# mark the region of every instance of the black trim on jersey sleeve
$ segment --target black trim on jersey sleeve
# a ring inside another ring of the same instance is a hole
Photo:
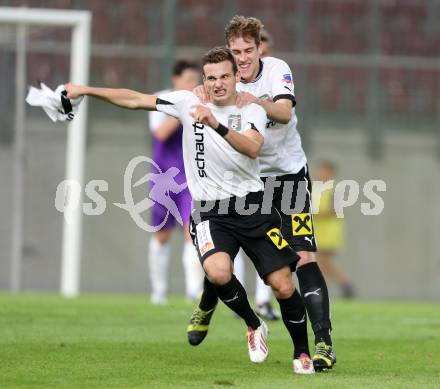
[[[257,131],[259,134],[260,131],[256,128],[254,123],[250,122],[249,123],[251,126],[250,130],[251,129]]]
[[[273,102],[275,102],[282,99],[286,99],[292,101],[292,107],[295,107],[296,105],[296,101],[295,96],[294,96],[290,94],[281,94],[279,95],[278,95],[273,98]]]
[[[174,103],[158,98],[156,100],[156,105],[174,105]]]

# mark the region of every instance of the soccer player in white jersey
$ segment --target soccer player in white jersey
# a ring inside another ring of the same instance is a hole
[[[280,214],[271,206],[268,213],[262,212],[263,195],[263,183],[259,177],[260,170],[257,158],[264,140],[266,117],[265,111],[255,103],[239,108],[235,105],[237,95],[236,86],[239,76],[234,58],[228,48],[213,48],[202,59],[205,86],[212,96],[211,103],[203,106],[193,93],[186,91],[171,92],[160,96],[147,95],[126,89],[96,88],[66,84],[67,98],[76,98],[82,95],[89,95],[122,107],[133,109],[158,110],[178,118],[183,123],[183,154],[188,185],[195,204],[192,223],[194,241],[204,270],[219,298],[231,309],[245,321],[248,328],[248,350],[251,361],[257,363],[263,362],[268,354],[266,342],[267,328],[250,307],[245,290],[233,274],[232,261],[241,245],[250,258],[262,278],[271,280],[273,275],[282,274],[294,264],[299,258],[280,234]]]
[[[265,279],[271,286],[279,303],[283,320],[291,335],[294,345],[294,356],[293,367],[295,372],[301,374],[309,374],[311,370],[307,340],[306,310],[315,335],[315,350],[312,358],[315,371],[331,369],[336,362],[331,339],[330,305],[326,283],[316,261],[316,248],[311,211],[311,183],[308,172],[307,160],[301,145],[301,139],[297,129],[297,119],[294,108],[296,104],[292,72],[285,61],[271,57],[261,58],[260,45],[260,32],[263,25],[258,19],[250,17],[234,16],[225,29],[226,44],[231,50],[236,60],[242,78],[236,89],[240,90],[238,105],[257,104],[265,109],[268,119],[265,142],[259,157],[262,177],[266,184],[275,185],[274,205],[282,215],[282,234],[300,258],[296,264],[296,271],[302,296],[295,290],[291,275],[286,275],[277,288]],[[203,295],[195,312],[200,316],[205,316],[203,327],[187,329],[188,339],[193,346],[199,344],[206,335],[216,299],[214,290],[205,278]],[[296,319],[287,319],[287,312]]]
[[[269,285],[265,284],[263,280],[259,276],[256,272],[255,283],[255,293],[256,313],[265,320],[275,321],[280,319],[280,313],[273,307],[271,302],[272,290]],[[245,259],[241,249],[234,260],[234,273],[246,289],[245,278],[246,269],[245,264]],[[260,44],[261,58],[271,55],[273,47],[273,39],[267,30],[262,29],[260,33],[261,40]]]

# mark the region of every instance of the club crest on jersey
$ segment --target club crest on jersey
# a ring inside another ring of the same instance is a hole
[[[229,115],[228,118],[228,128],[237,131],[241,131],[241,115]]]

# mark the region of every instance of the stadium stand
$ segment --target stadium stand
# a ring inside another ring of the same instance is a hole
[[[221,9],[210,3],[193,0],[180,0],[178,4],[179,17],[176,26],[176,46],[181,47],[196,46],[204,49],[221,43],[225,20],[233,13],[252,14],[258,9],[256,16],[262,19],[276,40],[276,52],[285,53],[367,55],[433,58],[440,55],[440,29],[436,16],[440,11],[440,2],[430,0],[393,0],[370,2],[359,0],[311,0],[307,2],[296,0],[278,0],[274,2],[259,0],[245,0],[225,2]],[[411,112],[435,113],[439,106],[439,70],[417,70],[395,67],[380,68],[376,72],[367,67],[343,66],[334,67],[324,63],[307,65],[304,69],[308,84],[313,81],[314,91],[310,92],[321,110],[365,112],[368,106],[369,92],[368,84],[371,79],[377,79],[382,110],[396,113]],[[163,34],[163,6],[156,0],[158,13],[151,14],[151,7],[145,7],[142,0],[122,2],[115,0],[51,0],[41,1],[9,0],[3,5],[55,8],[90,9],[93,14],[92,42],[95,46],[111,44],[134,48],[157,46]],[[116,48],[110,65],[107,56],[92,50],[91,79],[97,83],[112,86],[123,85],[144,89],[156,89],[162,86],[154,84],[147,67],[151,59],[138,53],[134,56],[119,55]],[[52,62],[49,54],[30,52],[28,74],[45,80],[49,84],[55,84],[68,69],[69,63],[66,57],[56,58],[56,72],[49,72],[47,64]],[[57,42],[68,42],[68,29],[59,31],[38,29],[30,39]],[[375,25],[371,26],[372,14],[377,14]],[[377,36],[373,39],[370,33],[373,27]],[[305,43],[298,48],[298,37]],[[304,23],[300,23],[299,17],[305,18]]]

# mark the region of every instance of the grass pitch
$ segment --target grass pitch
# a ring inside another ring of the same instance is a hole
[[[431,303],[340,301],[333,302],[332,308],[334,329],[333,336],[338,362],[333,371],[307,376],[293,375],[291,368],[291,343],[281,322],[269,323],[269,358],[264,364],[255,365],[248,361],[244,323],[234,318],[228,309],[220,304],[214,317],[209,334],[202,345],[193,348],[187,344],[185,326],[193,308],[179,297],[172,298],[168,306],[151,306],[146,296],[84,296],[72,300],[53,295],[20,295],[0,294],[0,388],[57,388],[259,388],[440,388],[440,304]]]

